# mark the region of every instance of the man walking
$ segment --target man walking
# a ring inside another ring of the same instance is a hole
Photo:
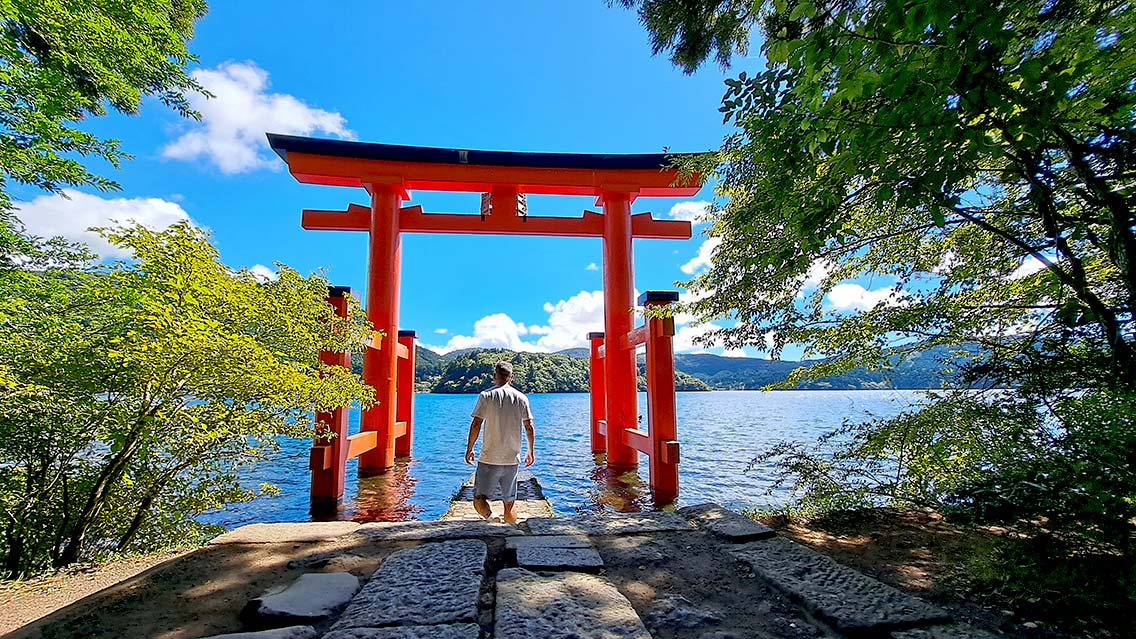
[[[525,395],[511,386],[514,370],[509,362],[502,361],[495,364],[494,377],[495,388],[481,392],[472,414],[465,459],[468,465],[474,462],[474,445],[484,424],[485,433],[475,474],[474,493],[474,508],[479,515],[488,520],[491,514],[488,497],[492,495],[494,487],[499,487],[504,505],[504,520],[516,524],[516,516],[513,510],[517,494],[516,481],[520,457],[522,424],[527,436],[528,450],[524,464],[529,467],[535,462],[534,447],[535,433],[529,401]]]

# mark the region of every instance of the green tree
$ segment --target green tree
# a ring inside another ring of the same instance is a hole
[[[98,267],[80,247],[15,234],[5,239],[0,264],[0,386],[0,547],[6,573],[16,575],[123,550],[148,548],[198,536],[203,529],[192,517],[205,510],[254,496],[239,485],[239,471],[276,448],[276,436],[309,436],[312,413],[373,398],[359,377],[348,370],[319,364],[320,348],[344,348],[364,340],[370,328],[360,311],[352,321],[336,319],[326,301],[327,281],[318,275],[305,278],[283,266],[278,280],[260,282],[248,271],[230,272],[201,231],[180,223],[161,233],[138,227],[102,230],[111,243],[131,250],[136,260]]]
[[[946,394],[930,398],[926,408],[885,423],[863,425],[832,457],[783,449],[775,456],[819,503],[965,503],[984,510],[995,499],[993,485],[1019,496],[1030,482],[1045,487],[1018,501],[1017,519],[1044,517],[1075,539],[1107,537],[1112,547],[1130,548],[1136,492],[1130,449],[1136,375],[1136,218],[1136,125],[1136,14],[1130,3],[1059,0],[950,1],[946,0],[778,0],[750,4],[729,0],[623,0],[620,4],[637,8],[658,52],[666,52],[688,73],[713,54],[722,64],[747,47],[750,30],[759,30],[766,66],[728,78],[721,112],[736,128],[719,150],[687,166],[716,176],[722,203],[713,214],[710,235],[722,238],[711,268],[688,285],[701,296],[689,308],[703,319],[736,319],[736,324],[706,336],[731,346],[758,344],[772,331],[775,351],[796,342],[823,362],[796,371],[790,383],[864,368],[886,369],[934,346],[952,350],[964,379],[984,387],[1014,385],[1015,394]],[[871,277],[880,292],[853,314],[835,308],[828,294],[848,280]],[[854,479],[881,459],[893,479],[881,491]],[[1081,500],[1067,495],[1113,491]]]
[[[104,114],[109,108],[126,113],[136,113],[144,97],[154,96],[183,116],[194,116],[185,94],[202,89],[186,74],[186,66],[195,59],[185,48],[197,21],[208,11],[205,0],[89,0],[82,2],[59,0],[0,0],[0,209],[9,207],[8,180],[31,185],[54,192],[65,186],[91,185],[102,190],[117,189],[115,182],[91,172],[77,157],[98,157],[116,167],[127,157],[116,140],[103,140],[74,126],[85,118]]]

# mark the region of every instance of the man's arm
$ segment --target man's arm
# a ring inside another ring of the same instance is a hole
[[[472,465],[474,461],[474,454],[473,447],[479,435],[483,419],[480,417],[473,417],[469,430],[465,459],[466,463]]]
[[[535,430],[533,420],[532,418],[528,418],[523,422],[528,442],[528,452],[525,459],[525,467],[533,465],[535,458],[535,451],[534,447],[535,443]]]

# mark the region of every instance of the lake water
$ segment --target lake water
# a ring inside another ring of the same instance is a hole
[[[769,466],[745,470],[756,453],[775,442],[785,440],[811,443],[846,420],[894,416],[922,399],[920,391],[728,391],[677,393],[678,438],[681,445],[679,505],[713,501],[735,509],[754,505],[777,506],[788,501],[786,492],[768,493],[771,483]],[[341,519],[372,520],[436,519],[446,510],[450,498],[473,471],[462,459],[475,395],[417,395],[416,399],[414,452],[411,460],[401,461],[389,475],[358,480],[355,462],[349,462],[346,502]],[[639,479],[632,475],[613,483],[591,455],[589,439],[589,399],[587,394],[535,394],[530,396],[537,430],[536,463],[532,468],[557,514],[602,510],[631,511],[650,508],[646,457],[640,457]],[[256,522],[302,521],[307,519],[310,476],[307,465],[310,440],[285,440],[280,453],[245,478],[251,487],[267,481],[280,487],[280,496],[262,498],[203,516],[202,520],[230,527]],[[358,431],[358,413],[351,416],[352,432]],[[645,394],[640,393],[639,410],[645,410]]]

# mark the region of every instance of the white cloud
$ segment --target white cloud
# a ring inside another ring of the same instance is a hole
[[[721,356],[734,358],[743,357],[748,357],[748,356],[744,349],[740,348],[734,349],[725,349]]]
[[[696,344],[695,340],[702,337],[711,332],[723,328],[715,323],[708,323],[698,324],[690,324],[678,326],[672,342],[674,352],[678,353],[707,352],[708,345],[702,344]]]
[[[806,273],[804,283],[804,288],[814,288],[820,285],[836,268],[836,264],[824,258],[820,258],[811,263]]]
[[[585,270],[590,271],[598,271],[599,269],[598,265],[593,262],[588,264],[585,268]]]
[[[434,330],[435,335],[436,334],[443,335],[449,333],[449,330],[445,328],[438,328]]]
[[[505,313],[497,313],[481,318],[475,322],[472,336],[456,335],[450,338],[446,345],[437,350],[443,353],[466,348],[502,348],[517,351],[536,351],[540,350],[532,344],[522,340],[521,336],[527,334],[528,330],[523,323],[516,323]]]
[[[202,116],[201,121],[161,150],[164,157],[189,161],[202,158],[213,163],[223,174],[234,174],[265,168],[277,168],[281,165],[268,151],[266,132],[303,135],[319,132],[350,139],[355,136],[340,113],[311,107],[290,94],[268,93],[270,75],[253,62],[225,62],[214,69],[197,69],[190,75],[215,97],[208,99],[198,94],[190,94],[190,103]]]
[[[1031,255],[1025,258],[1021,264],[1007,278],[1013,280],[1024,278],[1047,268],[1042,261]]]
[[[257,279],[263,282],[272,281],[278,279],[279,273],[272,268],[261,264],[257,264],[252,267],[249,270]]]
[[[680,267],[681,271],[689,275],[693,275],[704,268],[709,268],[712,264],[713,251],[721,244],[721,237],[709,237],[700,246],[697,256],[688,261]]]
[[[555,303],[545,302],[543,309],[550,314],[546,326],[547,330],[537,342],[537,347],[541,350],[552,352],[569,348],[588,346],[585,337],[588,332],[604,330],[604,317],[603,313],[604,303],[602,291],[581,291],[566,300],[561,300]]]
[[[479,319],[474,325],[473,335],[453,335],[445,345],[436,349],[441,353],[466,348],[505,348],[518,351],[543,352],[553,352],[571,348],[587,346],[586,333],[604,330],[603,303],[603,291],[582,291],[569,298],[543,304],[543,310],[548,313],[547,323],[540,325],[525,325],[502,313],[493,314]],[[522,340],[522,336],[541,336],[535,342]]]
[[[900,305],[907,294],[892,287],[874,290],[869,290],[858,284],[852,283],[841,283],[833,287],[826,296],[836,311],[863,311],[872,309],[881,304],[891,306]]]
[[[61,194],[39,196],[29,202],[15,202],[16,214],[30,234],[45,237],[61,236],[73,242],[82,242],[103,259],[131,257],[130,252],[115,246],[88,229],[92,227],[112,226],[134,222],[155,230],[162,230],[177,222],[186,221],[192,222],[188,214],[179,204],[158,198],[103,198],[66,188]]]
[[[953,249],[947,249],[943,254],[938,264],[930,270],[934,275],[945,275],[962,263],[961,259]]]
[[[674,204],[668,213],[671,219],[691,221],[695,223],[704,223],[709,213],[709,209],[712,204],[707,201],[686,201]]]

